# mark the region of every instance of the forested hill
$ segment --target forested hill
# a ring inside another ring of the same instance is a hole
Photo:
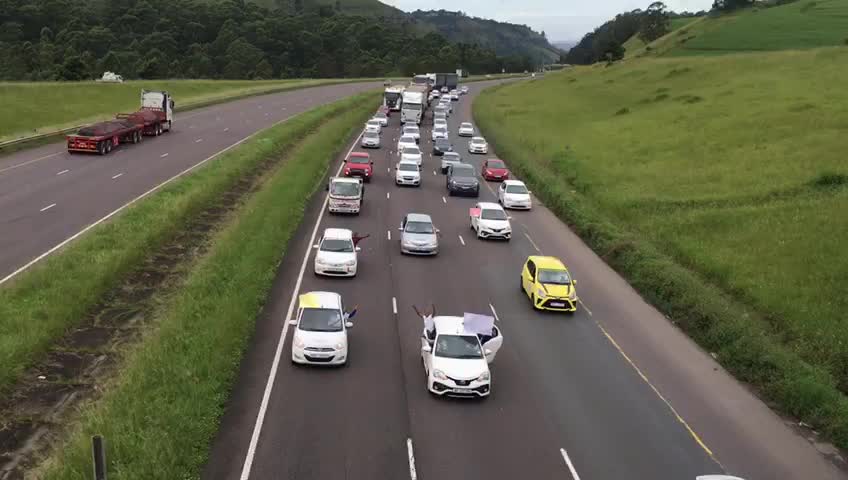
[[[470,43],[452,43],[437,33],[422,33],[404,21],[388,22],[379,16],[350,16],[336,5],[312,8],[301,0],[269,0],[281,4],[272,9],[245,0],[0,0],[0,80],[74,80],[95,78],[108,69],[129,78],[253,78],[402,76],[424,71],[451,71],[460,66],[473,73],[499,72],[503,67],[510,71],[523,71],[534,67],[528,58],[499,57],[493,49]]]

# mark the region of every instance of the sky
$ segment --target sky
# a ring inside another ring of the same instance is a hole
[[[383,0],[380,1],[406,11],[423,10],[439,10],[462,11],[471,16],[494,19],[500,21],[527,25],[537,31],[545,31],[550,41],[577,40],[619,13],[639,8],[645,9],[652,0],[597,0],[593,1],[577,0]],[[673,11],[692,11],[707,10],[712,6],[713,0],[665,0],[666,5]]]

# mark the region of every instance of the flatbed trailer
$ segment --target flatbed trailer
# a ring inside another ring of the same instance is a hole
[[[111,121],[101,122],[82,128],[75,134],[67,135],[67,143],[68,151],[72,153],[79,152],[96,153],[100,155],[106,155],[121,143],[139,143],[142,139],[145,126],[124,120],[113,120]]]

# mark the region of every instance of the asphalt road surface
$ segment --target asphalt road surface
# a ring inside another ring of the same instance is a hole
[[[372,82],[318,87],[254,97],[191,111],[176,116],[172,132],[159,137],[146,137],[140,145],[122,145],[109,155],[69,154],[63,142],[0,157],[0,282],[32,261],[134,199],[176,175],[233,146],[252,134],[304,111],[380,85]]]
[[[478,241],[469,227],[468,209],[479,199],[448,197],[438,157],[431,157],[430,115],[422,127],[423,184],[420,188],[396,187],[393,178],[400,115],[396,112],[383,132],[383,148],[370,153],[376,161],[374,181],[367,185],[364,209],[358,217],[323,214],[324,191],[315,196],[280,268],[245,361],[202,478],[211,479],[367,480],[388,479],[460,480],[475,479],[693,480],[700,474],[729,473],[751,480],[826,479],[846,478],[823,453],[768,409],[647,303],[537,200],[531,212],[511,211],[514,236],[510,242]],[[422,324],[410,306],[432,304],[444,315],[495,314],[505,342],[492,366],[493,394],[483,401],[440,399],[427,393],[419,349]],[[293,366],[286,318],[292,315],[294,294],[316,290],[337,291],[347,306],[360,305],[350,336],[350,366],[330,369]],[[579,281],[580,306],[575,315],[536,313],[518,287],[520,268],[528,255],[541,253],[561,257]],[[318,278],[312,273],[314,235],[331,226],[372,234],[360,243],[359,274],[353,279]],[[411,212],[430,214],[441,231],[441,252],[434,258],[401,256],[397,229],[404,214]],[[483,84],[472,84],[471,93],[457,102],[449,122],[454,148],[479,169],[481,161],[496,154],[471,156],[456,133],[459,122],[470,120],[470,103]],[[496,184],[483,183],[479,201],[495,201]]]

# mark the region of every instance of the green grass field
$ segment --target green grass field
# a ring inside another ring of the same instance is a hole
[[[501,154],[509,152],[516,156],[505,160],[539,178],[557,178],[563,187],[533,186],[543,194],[549,189],[575,190],[596,213],[568,220],[580,225],[603,219],[645,248],[658,251],[685,269],[761,315],[779,345],[835,378],[842,392],[848,392],[848,297],[844,295],[848,258],[844,253],[848,229],[848,167],[842,146],[848,125],[848,93],[843,84],[848,72],[848,48],[824,49],[698,58],[636,59],[610,67],[598,65],[550,75],[533,83],[519,82],[483,95],[474,115]],[[656,301],[675,305],[660,292],[651,292]],[[689,299],[696,310],[704,299]]]
[[[5,106],[4,115],[0,117],[0,141],[47,133],[78,125],[113,117],[115,113],[133,111],[138,108],[141,89],[169,91],[174,97],[177,110],[183,110],[193,105],[202,105],[222,100],[256,94],[338,82],[342,80],[299,80],[250,81],[173,80],[161,81],[129,81],[122,84],[105,84],[93,82],[38,82],[34,83],[12,82],[0,82],[0,101]]]
[[[848,44],[848,0],[800,0],[789,4],[770,7],[755,7],[715,17],[703,17],[651,43],[649,52],[641,41],[631,39],[625,46],[628,50],[628,56],[638,56],[642,55],[663,56],[721,55],[731,53],[788,50],[844,45]]]

